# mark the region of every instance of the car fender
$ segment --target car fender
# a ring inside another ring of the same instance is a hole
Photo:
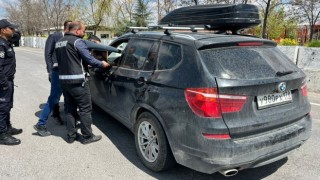
[[[170,145],[171,151],[173,151],[173,146],[174,144],[172,139],[171,138],[170,132],[167,130],[168,128],[164,122],[164,121],[160,114],[151,106],[147,104],[143,103],[138,103],[133,107],[130,118],[133,125],[131,131],[134,132],[134,124],[135,124],[139,114],[139,112],[144,111],[148,111],[154,115],[159,121],[162,126],[165,133],[168,141]]]

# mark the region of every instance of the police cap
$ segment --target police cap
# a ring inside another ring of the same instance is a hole
[[[11,23],[6,19],[2,19],[1,21],[0,19],[0,29],[8,27],[11,28],[15,29],[18,28],[18,25],[13,24]]]

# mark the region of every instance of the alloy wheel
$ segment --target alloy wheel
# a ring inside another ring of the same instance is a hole
[[[149,162],[153,162],[157,159],[159,152],[159,146],[157,134],[154,128],[149,122],[145,121],[144,121],[139,125],[138,132],[138,142],[141,153],[145,159],[146,160]]]

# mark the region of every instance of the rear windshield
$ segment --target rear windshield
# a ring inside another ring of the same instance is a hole
[[[230,48],[222,48],[208,49],[200,51],[201,56],[208,69],[210,73],[217,77],[229,79],[263,79],[268,78],[275,77],[277,72],[299,71],[298,67],[285,55],[276,47],[232,47]]]

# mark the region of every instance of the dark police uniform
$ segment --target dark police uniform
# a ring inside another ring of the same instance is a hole
[[[14,77],[16,70],[16,64],[15,53],[10,42],[0,37],[0,133],[4,133],[7,132],[7,127],[11,126],[10,119],[10,111],[13,106],[13,102],[14,82],[13,84]]]
[[[14,85],[13,81],[16,70],[16,64],[15,53],[13,49],[12,42],[13,42],[19,39],[12,39],[16,32],[16,29],[18,26],[11,23],[6,19],[2,19],[0,22],[0,144],[7,145],[17,145],[21,143],[21,141],[11,135],[16,135],[22,133],[22,129],[17,129],[12,127],[10,120],[10,111],[13,106],[13,101]]]
[[[67,128],[68,142],[71,143],[77,138],[77,131],[75,125],[75,118],[77,115],[77,108],[79,108],[80,121],[82,125],[81,127],[81,131],[84,139],[83,143],[90,143],[92,139],[97,138],[92,132],[91,126],[92,122],[91,111],[92,113],[91,98],[88,82],[87,84],[86,81],[85,72],[82,61],[86,61],[90,65],[94,67],[102,67],[102,62],[92,57],[87,47],[81,38],[67,32],[64,37],[57,42],[55,47],[56,51],[56,58],[58,65],[59,75],[59,79],[61,83],[63,94],[65,98],[65,102],[67,113]]]

